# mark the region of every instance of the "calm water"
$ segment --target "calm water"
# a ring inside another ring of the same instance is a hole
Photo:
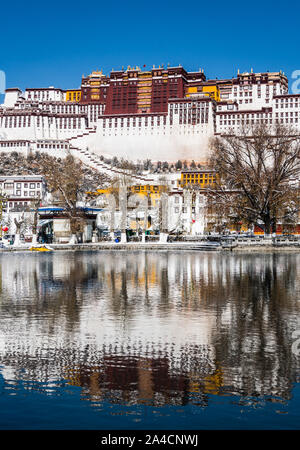
[[[203,252],[101,252],[37,254],[18,253],[0,255],[0,429],[280,429],[299,429],[300,405],[300,349],[298,354],[297,340],[300,336],[300,254],[242,254]]]

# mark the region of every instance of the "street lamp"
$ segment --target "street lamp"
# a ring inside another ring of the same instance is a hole
[[[0,192],[0,225],[1,223],[0,230],[0,236],[2,239],[2,226],[3,210],[6,205],[7,201],[7,195]]]

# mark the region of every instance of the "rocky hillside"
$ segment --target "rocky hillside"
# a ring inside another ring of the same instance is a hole
[[[10,153],[0,153],[0,176],[30,175],[43,175],[43,170],[42,168],[46,162],[52,159],[62,163],[62,158],[54,158],[46,154],[43,154],[36,152],[26,157],[17,152]],[[96,189],[96,188],[110,183],[111,179],[107,176],[102,174],[91,168],[83,165],[83,169],[84,171],[86,184],[89,185],[90,189]]]

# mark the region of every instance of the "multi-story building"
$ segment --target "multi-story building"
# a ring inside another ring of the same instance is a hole
[[[70,149],[79,157],[83,158],[83,151],[100,155],[121,157],[133,160],[150,158],[154,160],[174,161],[181,159],[203,162],[207,159],[210,138],[216,134],[238,129],[242,124],[264,123],[270,125],[278,122],[298,127],[300,115],[300,95],[292,95],[288,93],[288,81],[283,72],[248,73],[239,73],[231,79],[215,79],[207,80],[203,70],[188,72],[182,67],[154,67],[148,70],[128,66],[126,70],[112,70],[109,76],[97,71],[82,77],[80,89],[61,90],[53,87],[37,89],[26,89],[24,93],[18,88],[7,88],[4,104],[0,108],[0,151],[21,151],[26,152],[40,150],[56,154]]]
[[[6,212],[16,211],[20,211],[29,208],[32,202],[38,199],[43,199],[45,195],[45,183],[43,177],[38,175],[20,175],[16,176],[0,176],[0,193],[5,195],[6,201]]]
[[[127,70],[112,71],[109,77],[103,75],[102,71],[93,73],[87,77],[82,77],[81,93],[82,91],[81,101],[85,103],[94,102],[100,102],[105,104],[105,114],[130,114],[163,113],[168,111],[168,100],[171,98],[181,98],[185,97],[185,93],[189,91],[189,85],[200,85],[206,80],[203,71],[195,72],[188,72],[182,67],[154,67],[148,71],[143,71],[138,67],[132,67],[128,66]]]
[[[191,169],[182,170],[181,173],[180,185],[183,187],[190,186],[199,186],[199,188],[205,188],[215,184],[217,180],[217,175],[215,170],[195,168],[195,169],[189,168]]]

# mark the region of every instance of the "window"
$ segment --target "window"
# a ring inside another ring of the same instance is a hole
[[[30,183],[30,189],[35,189],[35,183]]]

